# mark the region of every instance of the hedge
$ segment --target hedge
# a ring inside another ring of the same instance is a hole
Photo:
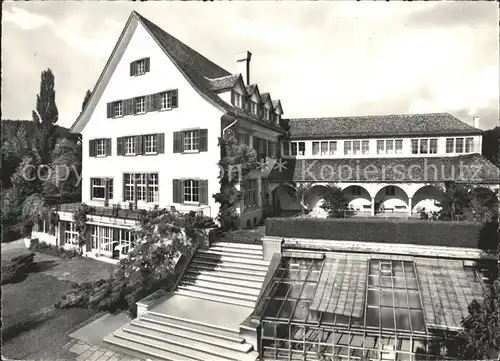
[[[266,220],[266,235],[288,238],[300,238],[389,243],[476,248],[488,250],[496,249],[499,240],[498,225],[497,221],[484,224],[472,222],[421,221],[407,220],[353,219],[323,219],[294,217],[296,218],[270,218]]]
[[[67,250],[62,247],[51,245],[43,241],[39,241],[38,239],[32,239],[30,245],[29,249],[30,251],[42,253],[62,258],[71,259],[71,258],[80,257],[80,253],[76,250],[72,249]]]

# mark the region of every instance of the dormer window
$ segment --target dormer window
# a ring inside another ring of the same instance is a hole
[[[258,106],[256,102],[252,102],[251,100],[250,105],[250,112],[253,114],[257,115],[258,113]]]
[[[269,116],[270,114],[269,109],[268,109],[264,107],[263,110],[263,117],[265,120],[269,120]]]
[[[130,64],[130,76],[137,76],[145,74],[147,72],[149,72],[150,68],[150,58],[145,58],[143,59],[137,60],[131,63]]]
[[[279,123],[280,119],[280,114],[275,114],[275,122],[278,123]]]

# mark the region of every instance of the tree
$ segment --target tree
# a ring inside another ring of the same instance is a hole
[[[344,204],[347,203],[342,189],[336,186],[332,186],[327,189],[324,201],[321,207],[327,211],[329,218],[344,218],[353,214],[344,210]]]
[[[88,89],[85,95],[82,105],[82,112],[83,112],[88,102],[89,101],[92,94],[91,90],[89,89]]]
[[[16,132],[11,137],[7,139],[1,150],[2,154],[2,170],[1,174],[2,188],[7,188],[11,185],[10,178],[11,177],[22,160],[29,152],[30,147],[27,136],[26,128],[22,125],[18,127]]]
[[[301,215],[304,215],[307,208],[307,207],[304,203],[304,197],[307,192],[310,188],[311,187],[307,184],[302,183],[299,183],[295,184],[293,192],[291,196],[294,201],[295,202],[299,203],[299,204],[301,208]]]
[[[55,99],[55,80],[51,68],[41,72],[41,81],[39,94],[37,95],[36,108],[32,113],[33,119],[36,125],[35,142],[35,147],[41,159],[41,164],[47,164],[50,158],[50,154],[54,148],[56,140],[55,125],[58,120],[58,111]]]
[[[498,167],[500,168],[500,126],[498,126],[493,129],[488,130],[483,133],[482,144],[482,155]]]

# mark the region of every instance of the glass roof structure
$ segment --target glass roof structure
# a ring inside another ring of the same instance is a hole
[[[262,330],[260,340],[260,349],[264,360],[318,360],[318,356],[323,355],[332,359],[369,360],[432,360],[443,359],[446,352],[442,343],[443,332],[447,332],[447,327],[435,327],[442,325],[456,327],[457,310],[472,297],[481,298],[485,285],[478,270],[472,267],[464,267],[462,261],[430,263],[419,259],[375,259],[368,256],[333,253],[322,259],[284,257],[269,286],[271,290],[263,300],[264,310],[261,316]],[[437,274],[437,268],[442,273],[442,277]]]

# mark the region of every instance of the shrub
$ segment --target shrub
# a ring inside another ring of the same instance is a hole
[[[18,282],[31,270],[34,264],[34,253],[27,253],[15,257],[1,265],[1,285]]]
[[[266,221],[266,235],[271,236],[298,238],[305,238],[370,242],[393,243],[477,248],[488,249],[494,249],[498,241],[498,235],[495,230],[499,227],[497,222],[482,224],[475,222],[453,222],[439,221],[423,223],[417,220],[400,220],[362,219],[323,219],[301,218],[271,218]]]
[[[62,258],[69,259],[81,256],[79,252],[73,249],[69,250],[57,246],[51,245],[43,241],[40,242],[38,239],[32,239],[30,245],[30,251],[42,253]]]

